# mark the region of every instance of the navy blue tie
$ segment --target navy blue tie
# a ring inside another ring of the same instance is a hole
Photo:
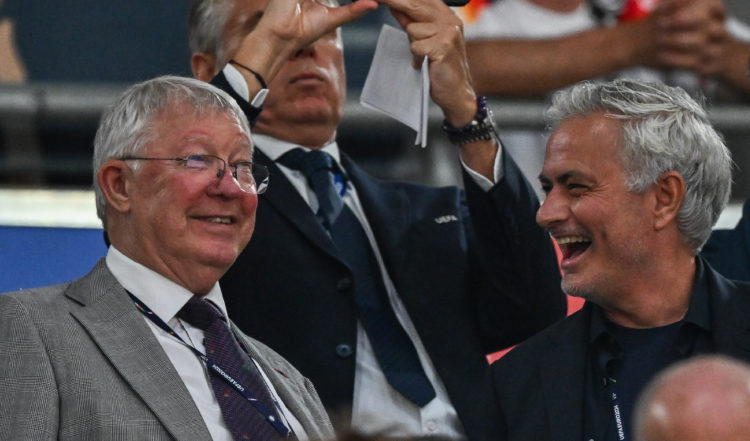
[[[204,342],[206,355],[224,369],[234,378],[247,388],[252,395],[263,403],[267,409],[275,410],[276,406],[255,364],[241,348],[229,329],[221,312],[209,302],[195,295],[178,313],[178,317],[204,331]],[[229,386],[219,374],[209,369],[210,381],[226,424],[236,441],[247,440],[278,441],[286,439],[273,426],[253,405],[234,388]],[[274,411],[268,418],[279,419],[278,413]]]
[[[286,153],[276,161],[290,168],[301,171],[307,178],[318,199],[320,207],[317,214],[323,226],[327,228],[339,252],[339,256],[348,266],[352,272],[354,280],[354,299],[360,320],[370,341],[379,364],[389,384],[409,400],[422,407],[431,401],[436,395],[433,387],[424,371],[415,348],[396,316],[389,302],[382,275],[371,245],[358,219],[341,198],[342,191],[337,191],[335,183],[345,181],[343,174],[333,159],[325,152],[314,150],[307,153],[298,148]]]

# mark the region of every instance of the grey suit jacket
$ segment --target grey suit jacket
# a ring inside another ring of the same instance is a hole
[[[86,276],[70,283],[0,295],[0,440],[211,440],[210,435],[196,406],[181,379],[145,321],[102,260]],[[245,349],[262,367],[281,398],[312,439],[333,439],[330,422],[311,383],[283,358],[266,346],[244,335],[235,327]]]

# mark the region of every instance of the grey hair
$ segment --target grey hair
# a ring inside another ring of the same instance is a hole
[[[249,137],[250,130],[247,118],[233,98],[223,91],[207,83],[195,79],[173,76],[162,76],[136,84],[127,89],[109,109],[102,115],[94,141],[94,150],[93,167],[94,173],[93,186],[95,195],[97,214],[106,230],[106,200],[97,180],[98,171],[108,160],[137,155],[156,136],[154,124],[156,120],[163,112],[181,105],[189,105],[197,116],[208,114],[214,112],[223,112],[235,119],[240,127]],[[137,171],[137,162],[130,166]]]
[[[201,52],[213,55],[217,65],[222,66],[229,60],[226,60],[224,34],[226,26],[230,16],[233,4],[231,0],[195,0],[191,6],[188,17],[188,40],[191,53]]]
[[[568,119],[602,111],[609,117],[625,121],[623,128],[623,165],[628,175],[626,188],[641,195],[667,171],[677,171],[686,182],[685,196],[678,213],[678,226],[688,246],[697,254],[710,235],[713,226],[728,202],[731,189],[732,158],[722,138],[711,125],[705,109],[682,89],[658,83],[648,83],[630,80],[618,80],[608,83],[583,82],[554,94],[546,115],[551,127]]]

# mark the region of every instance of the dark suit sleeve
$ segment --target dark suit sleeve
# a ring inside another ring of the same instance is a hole
[[[712,267],[727,278],[746,281],[750,281],[750,201],[746,201],[743,207],[743,215],[734,230],[714,230],[708,241],[704,246],[701,253],[706,260],[710,263]]]
[[[486,193],[467,174],[463,174],[471,222],[469,229],[470,233],[474,291],[476,292],[480,325],[488,351],[495,351],[518,343],[565,316],[567,308],[566,299],[560,287],[560,274],[555,251],[549,234],[536,224],[535,217],[539,204],[534,192],[510,156],[506,154],[503,159],[504,167],[504,178]]]
[[[254,126],[263,107],[257,108],[253,106],[243,98],[237,94],[235,90],[231,86],[221,70],[218,75],[212,79],[210,83],[215,86],[224,91],[234,98],[247,117],[251,128],[255,127]]]

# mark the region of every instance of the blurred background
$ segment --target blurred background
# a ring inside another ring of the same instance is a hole
[[[163,74],[190,75],[185,23],[190,0],[0,0],[0,251],[0,291],[61,281],[71,278],[54,275],[45,280],[33,267],[73,265],[73,275],[87,271],[95,259],[105,253],[91,195],[93,138],[101,111],[129,84]],[[387,10],[381,8],[355,23],[343,27],[349,90],[348,99],[338,137],[339,145],[375,176],[434,185],[461,184],[456,150],[446,142],[440,130],[441,116],[437,108],[430,110],[429,146],[424,149],[414,146],[414,132],[357,103],[383,22],[394,24]],[[750,104],[734,102],[730,103],[710,103],[711,118],[726,137],[737,164],[732,200],[738,204],[750,195],[750,173],[743,173],[744,164],[750,169]],[[490,100],[500,131],[516,129],[541,129],[545,100],[514,100],[495,98]],[[750,24],[750,3],[745,0],[724,0],[728,11],[741,20]],[[723,226],[732,226],[739,212],[736,206]],[[31,272],[27,276],[19,268]]]

